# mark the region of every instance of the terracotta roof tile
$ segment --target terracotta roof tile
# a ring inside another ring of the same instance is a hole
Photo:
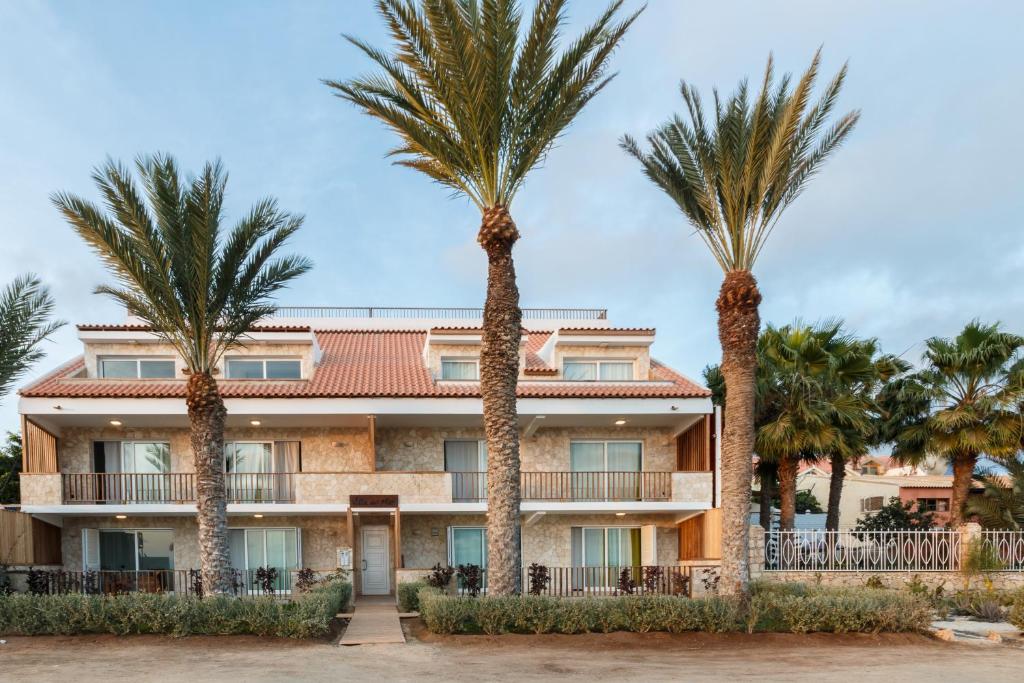
[[[422,362],[422,352],[426,331],[317,331],[317,336],[323,355],[312,378],[307,380],[219,380],[224,398],[250,398],[444,397],[472,398],[480,396],[478,383],[436,382]],[[709,392],[652,358],[652,382],[580,383],[552,381],[520,381],[517,394],[522,398],[669,398],[708,397]],[[85,366],[81,358],[52,372],[21,390],[24,397],[105,398],[177,398],[185,395],[185,380],[132,380],[90,379],[75,377]],[[532,332],[527,341],[527,367],[544,373],[546,368],[536,352],[546,339],[546,333]]]

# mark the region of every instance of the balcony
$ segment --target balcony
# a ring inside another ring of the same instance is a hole
[[[197,475],[193,473],[74,473],[61,475],[62,485],[62,499],[65,504],[181,504],[194,502],[197,497]],[[225,479],[228,503],[287,503],[296,501],[293,473],[227,473]]]
[[[673,501],[673,472],[596,472],[521,472],[521,497],[523,501],[580,502]],[[486,472],[452,472],[452,500],[458,502],[473,502],[487,500]]]

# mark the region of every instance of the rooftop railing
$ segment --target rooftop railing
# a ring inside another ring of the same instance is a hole
[[[282,306],[277,308],[271,319],[290,318],[323,318],[354,319],[367,318],[390,319],[436,319],[483,320],[483,308],[471,307],[345,307],[323,306]],[[591,308],[522,308],[523,318],[529,320],[607,320],[607,309]]]

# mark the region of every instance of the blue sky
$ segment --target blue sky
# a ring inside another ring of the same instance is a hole
[[[709,93],[713,85],[729,92],[743,75],[758,77],[771,50],[781,70],[800,71],[823,43],[827,76],[849,59],[850,77],[840,107],[864,110],[859,127],[780,223],[756,269],[764,295],[763,320],[779,323],[839,315],[858,333],[879,337],[885,349],[917,361],[924,337],[953,334],[972,316],[1024,330],[1023,137],[1017,134],[1024,105],[1024,53],[1018,48],[1024,5],[1006,2],[703,2],[652,0],[612,62],[620,76],[585,111],[517,198],[513,212],[524,238],[515,251],[524,306],[606,306],[618,324],[657,326],[656,356],[692,375],[719,357],[713,304],[722,273],[671,204],[616,146],[621,133],[643,134],[682,106],[676,86],[682,77]],[[220,156],[230,173],[228,209],[234,217],[267,193],[307,220],[292,249],[315,259],[315,269],[281,297],[282,304],[361,305],[481,305],[486,260],[474,240],[479,218],[471,206],[411,171],[391,166],[383,156],[394,140],[382,127],[331,95],[318,79],[354,76],[370,67],[339,35],[348,31],[382,45],[386,38],[369,0],[334,2],[113,2],[41,2],[1,0],[0,22],[0,283],[31,269],[51,285],[62,318],[75,322],[119,320],[117,307],[90,292],[107,274],[47,201],[56,189],[94,195],[88,173],[108,155],[128,161],[141,152],[170,151],[189,169]],[[35,375],[79,353],[72,326],[59,333]],[[594,17],[604,2],[575,0],[567,36]],[[16,426],[16,396],[0,397],[0,429]]]

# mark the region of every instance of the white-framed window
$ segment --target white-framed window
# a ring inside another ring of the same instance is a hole
[[[302,373],[301,360],[296,358],[267,358],[233,357],[225,359],[227,379],[260,379],[275,380],[302,379]]]
[[[479,362],[477,358],[457,357],[443,357],[441,360],[441,380],[464,381],[475,381],[479,379]]]
[[[630,381],[634,379],[634,364],[632,360],[601,360],[565,359],[563,363],[563,378],[567,381]]]
[[[98,362],[98,373],[101,378],[122,379],[173,379],[175,375],[175,361],[171,358],[147,357],[101,357]]]
[[[301,471],[301,441],[226,441],[224,448],[225,471],[229,473],[295,473]]]
[[[860,506],[861,512],[876,512],[881,510],[884,506],[884,496],[873,496],[871,497],[865,497],[860,499]]]
[[[83,568],[87,571],[134,572],[167,572],[174,569],[174,532],[170,529],[83,529]],[[169,584],[173,587],[173,579]]]
[[[94,471],[98,473],[124,473],[157,474],[167,473],[171,471],[170,447],[168,442],[160,441],[93,441]]]
[[[291,585],[290,574],[299,568],[301,563],[301,529],[287,527],[283,528],[230,528],[228,532],[230,565],[234,569],[245,572],[246,586],[254,585],[256,570],[261,567],[277,569],[278,575],[274,587],[279,591],[288,590]]]
[[[476,501],[485,499],[487,494],[487,459],[486,440],[444,440],[444,470],[452,474],[452,489],[453,500],[464,501]]]
[[[573,567],[624,567],[641,565],[641,528],[636,526],[617,526],[613,527],[571,527],[571,552]]]
[[[487,566],[487,536],[485,527],[472,527],[450,526],[448,530],[448,557],[449,565],[453,567],[473,564],[479,566],[484,570]]]
[[[643,469],[643,442],[634,440],[575,440],[570,442],[570,465],[573,500],[640,500],[642,493],[641,473]]]

